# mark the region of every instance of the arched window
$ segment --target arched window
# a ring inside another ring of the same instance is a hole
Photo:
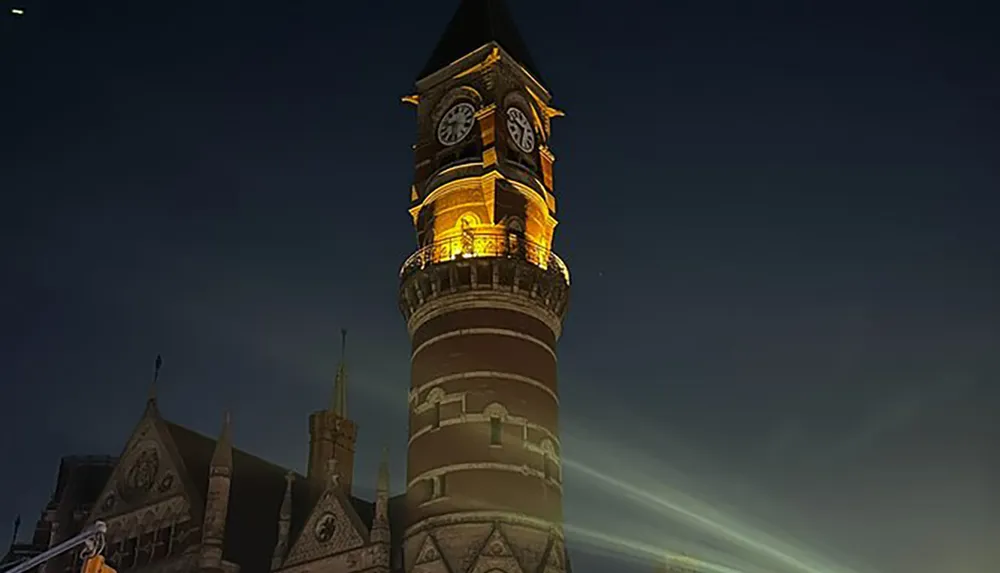
[[[494,446],[498,446],[502,445],[503,422],[499,416],[492,416],[490,419],[490,445]]]
[[[522,243],[525,231],[523,221],[518,217],[509,217],[506,223],[506,232],[507,254],[513,256],[519,254],[523,249]]]

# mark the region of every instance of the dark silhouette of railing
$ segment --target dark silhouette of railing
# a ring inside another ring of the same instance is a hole
[[[404,263],[400,272],[401,279],[430,265],[449,262],[455,260],[474,258],[509,258],[520,259],[547,271],[561,274],[568,285],[570,278],[567,266],[550,248],[531,242],[516,234],[504,235],[466,232],[458,236],[433,242],[414,252]]]

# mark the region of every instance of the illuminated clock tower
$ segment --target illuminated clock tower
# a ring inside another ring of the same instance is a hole
[[[403,99],[416,106],[418,125],[410,214],[416,231],[417,249],[401,268],[399,301],[412,340],[404,563],[406,573],[561,573],[568,569],[562,529],[562,500],[556,346],[569,296],[569,270],[552,250],[556,205],[553,182],[554,155],[550,149],[551,119],[562,114],[551,105],[551,98],[502,0],[463,0],[416,82],[416,93]]]

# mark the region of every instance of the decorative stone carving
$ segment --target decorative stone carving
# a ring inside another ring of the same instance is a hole
[[[108,539],[114,541],[118,541],[132,537],[137,537],[145,533],[149,533],[159,528],[161,524],[180,522],[190,519],[191,515],[189,501],[182,495],[180,495],[128,513],[115,516],[105,520],[108,526]]]
[[[411,333],[427,320],[443,312],[462,307],[456,299],[467,293],[471,296],[469,307],[493,307],[504,305],[534,317],[548,325],[557,337],[561,332],[561,320],[567,309],[569,298],[569,284],[562,271],[555,264],[544,269],[528,261],[512,257],[474,257],[443,262],[409,266],[404,272],[401,282],[400,306]],[[488,281],[478,281],[474,288],[471,282],[462,282],[462,277],[471,278],[472,273],[457,273],[458,280],[451,280],[455,268],[477,266],[476,276],[493,278]],[[447,285],[447,289],[440,286],[435,290],[431,285]]]
[[[367,531],[359,531],[358,519],[355,514],[352,520],[353,508],[346,507],[335,486],[331,485],[320,499],[305,525],[304,532],[294,543],[285,562],[285,566],[295,566],[346,553],[366,545]]]

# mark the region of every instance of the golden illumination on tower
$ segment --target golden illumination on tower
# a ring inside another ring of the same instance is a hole
[[[409,211],[415,224],[425,208],[431,210],[434,216],[425,246],[413,254],[404,264],[403,269],[466,258],[485,257],[509,257],[520,258],[543,269],[560,272],[569,283],[568,267],[551,251],[552,236],[557,222],[551,215],[548,198],[541,198],[536,191],[521,183],[507,179],[495,170],[481,175],[452,179],[436,188]],[[525,201],[524,217],[507,218],[503,223],[495,223],[498,183]],[[467,163],[455,168],[469,167]]]

